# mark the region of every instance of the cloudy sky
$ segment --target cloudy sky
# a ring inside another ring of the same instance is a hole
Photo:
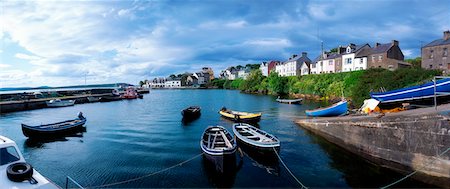
[[[86,78],[88,84],[123,82],[135,84],[140,80],[188,71],[195,71],[205,66],[212,67],[216,73],[231,65],[254,63],[270,60],[285,60],[291,55],[306,51],[311,59],[320,54],[320,42],[323,41],[325,50],[341,45],[368,43],[372,45],[376,42],[387,43],[394,39],[399,40],[403,52],[408,59],[420,55],[420,45],[442,37],[443,30],[450,30],[450,0],[420,0],[416,1],[398,0],[357,1],[353,0],[331,1],[269,0],[207,0],[107,1],[10,1],[1,0],[0,5],[1,46],[0,53],[0,87],[35,86],[58,86],[84,84]]]

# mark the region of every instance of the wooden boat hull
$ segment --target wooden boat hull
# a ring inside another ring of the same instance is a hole
[[[228,168],[235,167],[235,155],[237,148],[236,143],[229,132],[224,128],[220,126],[213,126],[207,128],[204,132],[201,138],[200,142],[200,146],[203,153],[204,157],[212,163],[215,167],[217,172],[226,172]],[[222,138],[221,135],[229,139],[227,140],[219,140]]]
[[[406,101],[421,100],[429,98],[434,98],[434,82],[430,82],[425,84],[416,86],[399,89],[386,92],[382,93],[371,93],[370,96],[375,99],[382,103],[386,103],[401,102]],[[436,92],[441,92],[450,93],[450,79],[440,79],[442,80],[437,80],[436,85]],[[446,96],[450,95],[449,93],[445,95],[438,95],[441,96]]]
[[[181,111],[181,115],[183,116],[183,120],[187,121],[192,120],[198,119],[201,115],[201,109],[198,107],[191,107],[187,108]]]
[[[254,114],[247,116],[241,116],[233,114],[228,113],[224,111],[219,111],[219,115],[220,113],[222,117],[232,120],[236,122],[256,123],[260,121],[261,119],[261,113]]]
[[[84,127],[83,126],[86,122],[85,118],[81,119],[79,119],[69,120],[52,124],[44,125],[47,127],[45,128],[41,128],[41,126],[31,126],[24,124],[22,124],[22,131],[24,135],[25,136],[31,138],[53,138],[62,137],[76,133],[84,131]],[[73,122],[73,121],[77,121],[73,124],[65,124],[64,126],[56,127],[56,125],[53,129],[52,125],[68,123]]]
[[[329,117],[342,115],[346,113],[347,113],[348,109],[347,105],[348,105],[347,101],[342,101],[340,102],[335,104],[329,107],[312,110],[309,110],[305,111],[306,115],[312,117]]]

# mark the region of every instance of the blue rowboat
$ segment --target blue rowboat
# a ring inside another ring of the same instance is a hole
[[[72,134],[77,133],[83,130],[83,126],[86,122],[86,118],[83,116],[81,112],[80,111],[77,118],[72,120],[68,120],[56,123],[41,125],[36,126],[32,126],[24,124],[22,124],[22,131],[25,136],[31,138],[56,138],[61,137]]]
[[[371,97],[383,103],[399,102],[404,101],[410,101],[414,100],[430,98],[434,97],[434,82],[430,82],[425,84],[411,87],[394,90],[382,93],[370,93]],[[450,93],[450,79],[442,79],[436,81],[436,93]],[[442,96],[441,94],[437,96]]]
[[[347,113],[348,107],[347,109],[347,104],[348,104],[346,100],[342,100],[344,101],[341,101],[328,107],[316,109],[314,110],[306,110],[305,112],[307,116],[316,117],[326,117],[343,115],[343,114]]]

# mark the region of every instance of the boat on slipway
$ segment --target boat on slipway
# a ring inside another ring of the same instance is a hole
[[[370,93],[370,96],[374,99],[378,100],[382,104],[400,102],[422,101],[426,99],[430,99],[434,98],[435,92],[436,90],[436,96],[439,97],[450,96],[450,78],[445,78],[436,81],[436,86],[433,81],[420,85],[399,89],[394,90],[385,92],[374,93]]]
[[[86,119],[80,111],[77,118],[75,119],[54,123],[35,126],[25,125],[27,124],[21,124],[22,128],[22,131],[25,136],[31,138],[52,138],[61,137],[83,131],[83,126],[86,122]]]
[[[75,100],[66,100],[56,99],[52,99],[54,100],[46,101],[46,102],[47,107],[60,107],[73,106],[75,104]]]
[[[245,122],[256,123],[260,121],[262,114],[263,113],[256,113],[242,112],[230,110],[224,107],[218,113],[222,115],[222,116],[228,119],[232,120],[236,122]]]
[[[237,123],[233,125],[233,132],[238,141],[239,146],[245,145],[262,154],[268,153],[269,154],[273,154],[274,150],[279,151],[280,149],[280,142],[277,137],[253,126],[245,123]]]
[[[221,172],[227,172],[227,168],[232,168],[235,166],[236,160],[235,154],[237,149],[237,145],[236,142],[232,136],[224,127],[220,126],[209,126],[203,133],[201,139],[200,144],[204,157],[208,160],[215,165],[216,171]]]
[[[348,102],[345,100],[343,100],[339,102],[332,105],[328,107],[315,109],[313,110],[306,110],[305,112],[307,116],[314,117],[329,117],[343,115],[347,113],[348,111]]]
[[[0,188],[5,189],[58,189],[59,187],[50,181],[42,175],[36,170],[30,164],[26,162],[15,142],[8,138],[0,135]]]

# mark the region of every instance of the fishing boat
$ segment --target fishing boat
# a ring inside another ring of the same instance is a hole
[[[200,144],[204,157],[208,160],[215,165],[217,171],[221,172],[225,172],[227,167],[231,167],[235,166],[235,156],[237,145],[231,134],[222,126],[209,126],[203,133],[201,139]]]
[[[370,94],[372,98],[377,100],[381,103],[403,102],[408,101],[422,100],[432,98],[434,98],[435,92],[435,87],[434,82],[430,82],[425,84],[416,86],[399,89],[385,92],[375,93]],[[450,95],[450,78],[445,79],[441,79],[436,81],[436,94],[439,98],[439,96],[446,96]],[[448,94],[442,94],[446,92]]]
[[[99,102],[101,98],[102,97],[89,96],[87,97],[88,101],[92,103],[93,102]]]
[[[127,87],[123,96],[122,97],[122,98],[127,99],[135,99],[139,97],[139,95],[135,88],[130,86],[128,87]]]
[[[300,99],[281,99],[279,96],[276,100],[277,102],[291,104],[299,104],[301,103],[303,99],[299,98]]]
[[[181,113],[182,115],[184,120],[193,120],[198,118],[199,116],[200,118],[201,112],[201,108],[198,106],[191,106],[187,108],[182,110]]]
[[[343,114],[347,113],[348,109],[347,105],[348,105],[347,101],[345,100],[343,100],[339,102],[334,104],[331,106],[323,108],[320,108],[312,110],[306,110],[305,112],[307,116],[316,117],[327,117],[343,115]]]
[[[79,132],[83,130],[83,126],[86,122],[86,118],[83,116],[82,112],[79,112],[78,117],[75,119],[49,124],[34,126],[30,126],[25,124],[21,124],[22,126],[22,131],[25,136],[31,138],[51,138],[60,137],[68,135]]]
[[[237,122],[250,122],[252,123],[259,122],[261,118],[262,114],[263,113],[256,113],[242,112],[230,110],[224,107],[218,112],[224,117],[230,119]]]
[[[30,164],[26,162],[16,143],[10,139],[4,136],[0,136],[0,184],[1,188],[16,189],[16,188],[27,189],[55,189],[60,188],[54,184],[47,179],[36,170]]]
[[[267,153],[272,154],[275,150],[278,151],[280,150],[280,142],[275,136],[253,126],[245,123],[235,123],[237,124],[233,124],[233,132],[236,138],[239,145],[246,145],[263,154]]]
[[[54,100],[46,101],[47,108],[48,107],[60,107],[73,106],[75,102],[75,100],[66,100],[56,99],[52,99]]]

